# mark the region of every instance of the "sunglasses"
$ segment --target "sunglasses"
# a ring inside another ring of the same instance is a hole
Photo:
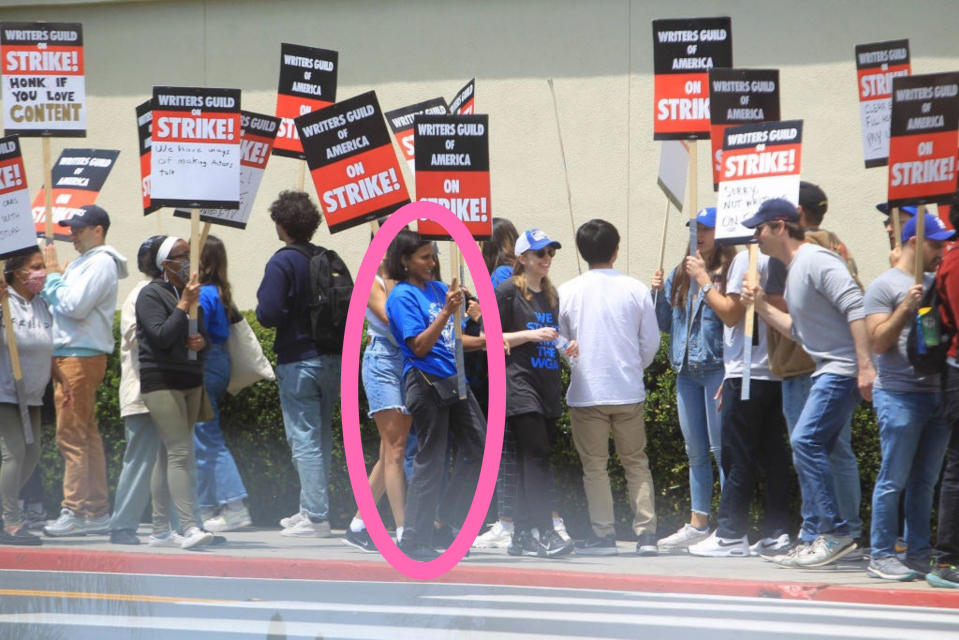
[[[544,258],[547,254],[551,258],[555,256],[556,251],[555,247],[550,246],[546,248],[537,250],[533,252],[538,258]]]

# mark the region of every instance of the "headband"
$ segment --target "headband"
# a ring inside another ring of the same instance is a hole
[[[162,264],[168,257],[173,247],[180,239],[180,238],[173,236],[168,236],[163,241],[158,249],[155,263],[158,269],[163,270],[163,266]]]

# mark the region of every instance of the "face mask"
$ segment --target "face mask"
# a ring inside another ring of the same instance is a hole
[[[46,270],[40,270],[36,271],[31,271],[24,283],[24,285],[28,291],[35,294],[39,293],[43,288],[47,274]]]
[[[189,260],[182,260],[179,267],[175,272],[178,278],[184,283],[188,282],[190,278],[190,264]]]

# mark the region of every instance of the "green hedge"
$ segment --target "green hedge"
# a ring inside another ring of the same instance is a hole
[[[222,427],[249,493],[249,504],[255,525],[276,526],[279,519],[298,509],[299,482],[291,464],[275,383],[260,382],[236,395],[222,400]],[[645,374],[647,392],[646,415],[649,460],[654,480],[660,535],[672,532],[689,518],[688,468],[677,415],[675,397],[675,374],[669,369],[667,353],[668,337],[664,337],[658,355]],[[588,519],[581,479],[581,467],[571,439],[568,414],[564,413],[559,423],[560,435],[552,452],[557,493],[571,534],[585,536],[588,530]],[[98,392],[98,416],[107,459],[109,486],[115,488],[121,466],[124,444],[124,431],[118,408],[119,359],[115,354],[109,358],[106,380]],[[863,502],[864,531],[868,531],[872,489],[881,458],[878,443],[878,434],[869,405],[858,407],[853,420],[853,446],[859,457]],[[330,479],[331,519],[334,527],[344,527],[355,510],[344,457],[338,406],[334,418],[334,447]],[[62,496],[62,461],[53,443],[54,427],[48,422],[44,426],[41,462],[49,510],[55,511]],[[625,539],[631,538],[631,514],[627,503],[624,473],[613,455],[610,464],[618,534]],[[378,437],[373,422],[365,417],[366,400],[361,387],[359,395],[362,439],[369,467],[378,449]],[[260,326],[251,312],[245,314],[273,364],[273,331]],[[799,522],[799,499],[797,487],[791,501],[797,529]],[[756,500],[752,510],[753,523],[757,526],[761,515],[761,502]],[[388,524],[392,519],[385,499],[380,510]],[[713,500],[714,512],[718,508],[719,490],[717,481]],[[563,385],[568,385],[568,370],[563,367]],[[495,517],[495,504],[491,507],[490,518]]]

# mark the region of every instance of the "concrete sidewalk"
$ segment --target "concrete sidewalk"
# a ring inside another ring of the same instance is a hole
[[[830,567],[814,570],[785,569],[759,558],[698,558],[684,554],[636,557],[633,543],[620,542],[618,556],[604,557],[569,556],[561,559],[513,558],[503,550],[474,550],[438,582],[615,589],[625,590],[749,596],[959,608],[959,590],[932,589],[923,581],[901,583],[872,579],[865,574],[866,561],[859,552]],[[110,544],[107,536],[97,535],[45,539],[42,548],[0,547],[0,568],[269,578],[374,581],[411,581],[393,568],[377,553],[366,553],[345,544],[340,530],[330,538],[286,538],[276,529],[249,528],[224,534],[228,543],[195,551],[149,547],[145,544],[149,529],[145,526],[138,531],[144,544],[134,546]]]

